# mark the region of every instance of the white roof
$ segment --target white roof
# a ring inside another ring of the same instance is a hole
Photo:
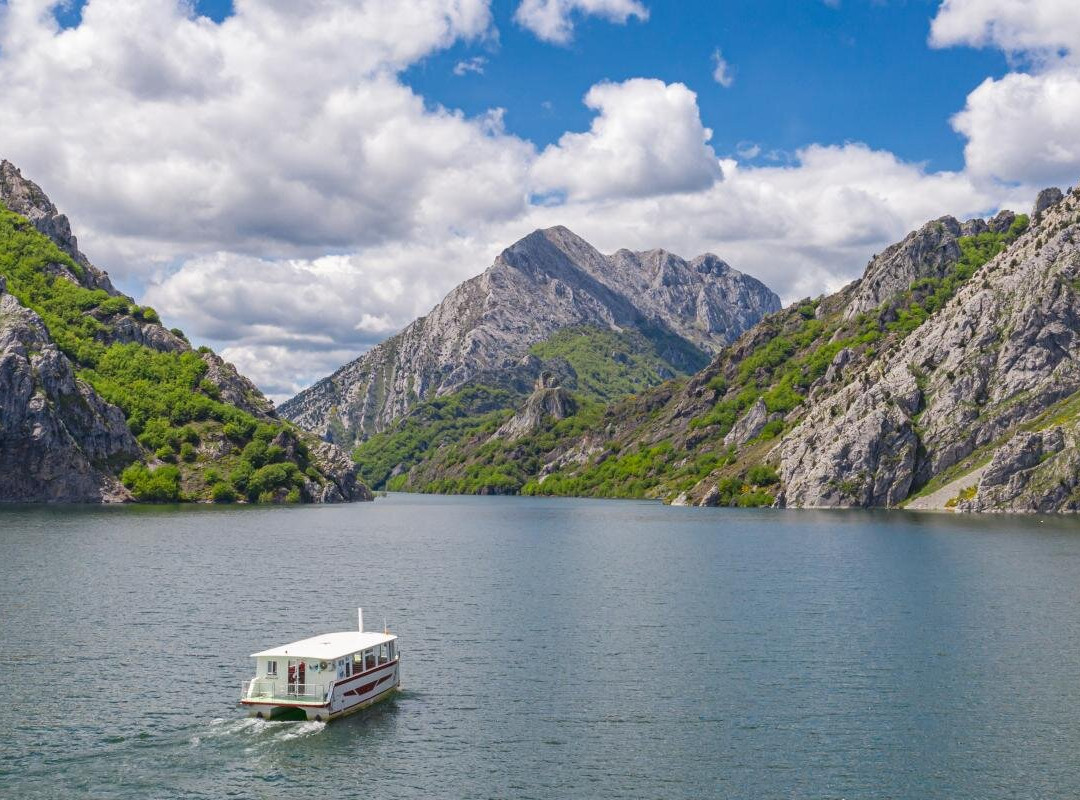
[[[252,654],[252,658],[267,657],[287,657],[323,660],[332,660],[397,639],[394,635],[375,632],[346,631],[323,634]]]

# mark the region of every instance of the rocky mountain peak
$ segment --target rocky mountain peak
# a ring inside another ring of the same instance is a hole
[[[482,376],[495,386],[512,382],[519,393],[536,377],[516,369],[530,348],[565,328],[582,325],[611,330],[635,330],[663,343],[663,358],[677,370],[690,371],[768,313],[780,310],[779,298],[762,283],[730,268],[714,255],[700,256],[692,263],[664,250],[637,252],[621,249],[608,257],[563,225],[534,231],[505,249],[484,273],[457,286],[429,314],[280,407],[280,413],[301,426],[349,444],[388,427],[419,401],[451,393]]]

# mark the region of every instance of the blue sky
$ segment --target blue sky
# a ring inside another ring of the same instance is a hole
[[[733,154],[755,143],[760,149],[759,162],[785,157],[809,143],[836,144],[857,140],[936,170],[963,168],[963,141],[949,125],[949,117],[963,105],[966,95],[986,77],[1000,77],[1009,69],[1003,52],[985,48],[929,48],[929,24],[939,5],[935,0],[845,0],[834,4],[816,0],[672,0],[650,3],[648,20],[615,24],[589,16],[576,21],[574,39],[564,47],[544,42],[512,20],[517,2],[497,0],[491,5],[499,35],[485,40],[462,42],[431,55],[409,68],[402,77],[428,100],[478,116],[493,107],[505,108],[507,129],[542,146],[554,143],[565,130],[586,130],[593,115],[580,101],[594,83],[645,76],[684,83],[697,92],[703,123],[714,130],[713,145],[719,154]],[[230,0],[197,0],[196,11],[219,22],[233,13]],[[717,49],[731,66],[734,82],[726,89],[711,78]],[[63,24],[76,24],[82,1],[56,11]],[[454,74],[457,63],[480,57],[483,71]]]
[[[650,4],[648,20],[620,25],[586,17],[576,27],[574,40],[566,47],[544,43],[512,21],[514,2],[494,2],[498,42],[462,43],[429,57],[405,72],[405,79],[429,100],[477,114],[492,106],[505,107],[507,128],[543,146],[556,141],[565,130],[585,130],[592,115],[580,100],[597,81],[646,76],[686,84],[697,93],[703,122],[714,130],[713,145],[719,154],[735,153],[741,143],[757,143],[764,154],[791,152],[812,142],[828,144],[855,140],[890,151],[909,161],[925,161],[931,169],[961,169],[963,141],[949,126],[948,117],[963,106],[966,95],[987,76],[1000,77],[1008,68],[1000,50],[967,48],[931,49],[927,44],[930,20],[939,4],[922,0],[892,3],[850,0],[834,7],[818,0],[672,0]],[[735,82],[727,89],[712,80],[713,54],[718,48],[732,67]],[[477,56],[487,59],[483,74],[453,75],[455,63]]]
[[[83,249],[126,292],[159,308],[166,322],[219,349],[276,400],[289,396],[427,312],[455,285],[487,268],[500,251],[536,228],[564,224],[604,251],[663,248],[687,257],[710,251],[771,286],[786,302],[834,290],[859,275],[870,257],[927,221],[948,214],[963,218],[1029,208],[1037,189],[1080,179],[1080,19],[1075,0],[238,0],[196,0],[196,16],[180,0],[0,0],[0,156],[13,161],[68,214]],[[718,50],[728,66],[723,83],[714,78]]]

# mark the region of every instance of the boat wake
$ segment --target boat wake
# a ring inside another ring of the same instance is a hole
[[[210,728],[191,736],[189,740],[192,746],[198,746],[207,740],[227,738],[234,738],[247,741],[250,747],[259,747],[271,744],[310,737],[320,733],[326,728],[327,722],[302,721],[267,720],[249,717],[235,720],[215,719],[210,722]]]

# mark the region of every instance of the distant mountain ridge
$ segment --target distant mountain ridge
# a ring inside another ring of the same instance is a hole
[[[484,429],[450,447],[433,447],[396,470],[381,466],[388,488],[402,490],[659,498],[675,504],[810,507],[903,507],[938,510],[1048,512],[1080,510],[1080,190],[1040,192],[1030,216],[1004,211],[989,220],[934,219],[870,260],[863,277],[834,294],[801,301],[763,319],[688,380],[665,383],[605,407],[548,415],[499,442]],[[376,453],[363,453],[366,461],[385,466]]]
[[[759,281],[735,270],[711,253],[687,261],[663,250],[603,254],[562,226],[534,232],[503,251],[486,271],[454,288],[429,314],[280,406],[279,413],[302,427],[345,445],[387,429],[423,400],[449,395],[472,382],[511,387],[525,395],[546,365],[528,354],[530,347],[573,325],[641,333],[657,346],[659,355],[677,371],[690,372],[763,316],[780,308],[779,298]]]

